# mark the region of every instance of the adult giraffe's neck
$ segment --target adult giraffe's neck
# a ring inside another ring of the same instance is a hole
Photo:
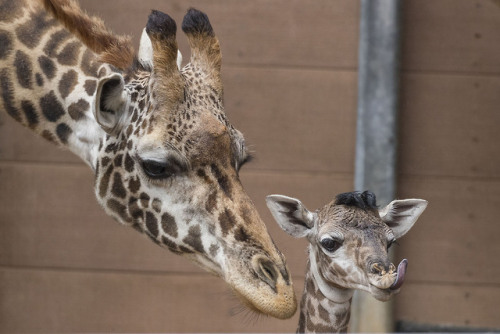
[[[328,285],[320,278],[318,274],[315,259],[310,249],[310,257],[307,263],[307,268],[305,278],[304,290],[300,306],[300,312],[299,323],[297,329],[297,333],[346,333],[350,317],[350,310],[353,291]]]
[[[4,110],[12,117],[44,138],[59,146],[66,147],[79,156],[94,169],[99,142],[106,135],[95,120],[92,112],[99,78],[112,72],[110,66],[98,62],[95,54],[70,33],[35,1],[21,1],[1,0],[4,11],[0,17],[0,108]]]

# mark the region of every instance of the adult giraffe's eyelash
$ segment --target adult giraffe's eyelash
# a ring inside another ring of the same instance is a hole
[[[242,160],[235,163],[235,167],[238,172],[242,167],[242,166],[251,161],[254,159],[253,155],[247,153],[243,159]]]
[[[248,163],[254,160],[255,157],[251,154],[247,154],[243,160],[241,161],[239,165],[240,167],[247,163]]]

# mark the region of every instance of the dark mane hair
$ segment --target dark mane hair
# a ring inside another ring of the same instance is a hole
[[[122,70],[129,68],[133,64],[135,52],[130,36],[116,35],[107,28],[102,20],[94,16],[90,16],[80,8],[79,4],[74,0],[39,0],[48,12],[52,13],[52,15],[84,44],[92,51],[99,55],[99,61],[108,63]]]
[[[342,193],[336,196],[335,205],[343,205],[356,207],[360,208],[364,210],[376,210],[377,208],[376,201],[376,197],[374,193],[370,191],[365,191],[363,192],[357,191],[351,192]]]

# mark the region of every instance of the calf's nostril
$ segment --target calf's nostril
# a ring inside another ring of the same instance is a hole
[[[370,272],[373,274],[380,274],[381,270],[381,267],[379,263],[375,263],[370,266]]]
[[[384,265],[384,264],[380,262],[375,262],[377,263],[373,263],[370,267],[370,272],[373,274],[377,274],[381,276],[385,275],[386,274],[391,271],[391,270],[390,266]],[[391,265],[393,266],[392,263]]]

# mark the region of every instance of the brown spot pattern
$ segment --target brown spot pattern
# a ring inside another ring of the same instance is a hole
[[[220,247],[218,245],[214,244],[210,246],[209,252],[212,257],[215,257],[216,256],[218,251]]]
[[[333,264],[333,268],[335,272],[338,276],[346,277],[348,275],[346,271],[339,265],[336,263],[331,263]]]
[[[73,66],[77,64],[78,58],[78,53],[81,46],[82,46],[80,42],[71,42],[66,45],[61,52],[57,55],[57,59],[60,64],[69,66]]]
[[[129,179],[129,189],[133,194],[137,193],[140,188],[141,184],[140,179],[137,177],[133,177]]]
[[[146,222],[146,226],[151,235],[157,238],[159,233],[158,225],[158,221],[154,214],[151,212],[147,211],[146,213],[146,217],[145,222]]]
[[[96,60],[96,58],[94,54],[88,49],[84,52],[81,63],[81,67],[85,75],[90,76],[97,77],[98,75],[97,71],[98,71],[99,64]]]
[[[113,164],[114,162],[115,167],[120,167],[122,166],[123,158],[123,154],[118,154],[114,159]]]
[[[27,100],[23,100],[21,103],[21,107],[23,111],[28,124],[27,124],[29,128],[34,129],[39,122],[38,114],[36,111],[35,107],[32,103],[32,102]]]
[[[68,113],[73,120],[77,121],[82,119],[85,118],[85,113],[89,110],[90,106],[90,105],[86,100],[82,99],[78,100],[80,101],[71,104],[68,108]]]
[[[14,104],[14,100],[13,89],[9,74],[7,68],[1,70],[0,75],[0,84],[1,96],[3,100],[5,109],[9,115],[17,121],[20,122],[22,121],[19,111]]]
[[[0,30],[0,46],[1,44],[0,53],[0,59],[4,59],[11,53],[13,49],[13,45],[12,36],[9,32],[2,30]],[[0,7],[0,16],[2,15],[1,8],[1,4]]]
[[[38,58],[38,60],[40,67],[45,75],[49,80],[53,79],[55,77],[56,69],[55,63],[49,58],[43,55]]]
[[[316,314],[316,312],[311,300],[309,299],[307,302],[307,312],[309,317],[314,317]]]
[[[86,80],[84,84],[84,88],[86,92],[89,96],[93,96],[95,94],[97,86],[97,84],[96,80]]]
[[[53,90],[48,93],[40,99],[40,105],[43,114],[48,121],[55,122],[66,113],[62,105],[57,98]]]
[[[193,248],[196,252],[200,253],[204,253],[205,252],[203,246],[201,238],[201,231],[200,226],[196,225],[189,228],[188,234],[183,240],[183,242]]]
[[[126,171],[130,173],[131,172],[134,170],[134,162],[130,155],[127,152],[125,156],[124,166]]]
[[[115,172],[113,178],[113,183],[111,191],[113,195],[120,198],[124,198],[127,196],[127,192],[124,186],[122,181],[121,176],[118,172]],[[112,168],[111,165],[110,168]]]
[[[52,26],[56,23],[55,19],[51,18],[45,11],[40,11],[35,13],[32,13],[30,19],[23,24],[16,28],[16,33],[20,41],[28,47],[32,49],[37,46],[39,42],[42,35]]]
[[[114,199],[109,199],[107,202],[107,207],[111,209],[114,212],[125,222],[130,222],[130,218],[127,213],[127,208],[122,204],[116,200]]]
[[[59,91],[63,99],[65,99],[73,90],[77,84],[78,82],[78,75],[76,71],[72,69],[65,73],[64,73],[59,83]]]
[[[229,209],[225,209],[219,216],[219,225],[221,229],[223,236],[227,236],[231,229],[236,226],[236,219],[234,215]]]
[[[56,57],[57,55],[57,50],[59,47],[61,43],[62,43],[72,35],[65,29],[62,29],[52,34],[49,40],[46,44],[43,50],[46,55],[50,57]]]
[[[207,212],[211,213],[215,210],[217,203],[217,192],[214,191],[210,193],[205,204],[205,208]]]
[[[61,123],[57,125],[56,129],[56,133],[58,137],[62,143],[67,144],[68,139],[72,132],[72,129],[65,123]]]
[[[24,0],[5,0],[0,2],[0,21],[9,22],[13,20],[22,15],[23,9],[25,5]]]
[[[234,236],[235,240],[241,242],[248,242],[248,241],[250,238],[250,236],[246,230],[243,226],[241,226],[235,231]]]
[[[162,244],[166,245],[169,250],[177,254],[181,254],[181,251],[179,251],[179,247],[172,241],[171,240],[164,236],[162,236]]]
[[[213,164],[210,166],[211,170],[219,185],[223,191],[226,195],[226,196],[231,197],[231,184],[227,176],[221,171],[217,165]]]
[[[40,73],[36,73],[35,77],[37,85],[40,87],[43,86],[44,82],[42,75]]]
[[[149,206],[150,197],[147,193],[143,192],[142,192],[139,199],[140,199],[141,204],[144,208],[148,208]]]
[[[318,309],[318,313],[320,318],[327,323],[330,323],[330,318],[329,313],[319,302]]]
[[[154,198],[152,202],[152,207],[155,212],[159,213],[161,212],[162,204],[161,200],[157,199],[159,198]]]
[[[31,61],[28,55],[18,49],[15,56],[14,65],[16,69],[16,73],[18,81],[21,87],[28,89],[32,89],[32,83],[33,73]]]
[[[162,215],[161,220],[161,225],[164,232],[175,238],[179,237],[178,236],[177,225],[174,217],[169,214],[169,213],[166,212]]]
[[[99,186],[99,193],[100,197],[104,197],[106,195],[110,180],[113,169],[113,167],[114,166],[110,165],[102,177]]]

